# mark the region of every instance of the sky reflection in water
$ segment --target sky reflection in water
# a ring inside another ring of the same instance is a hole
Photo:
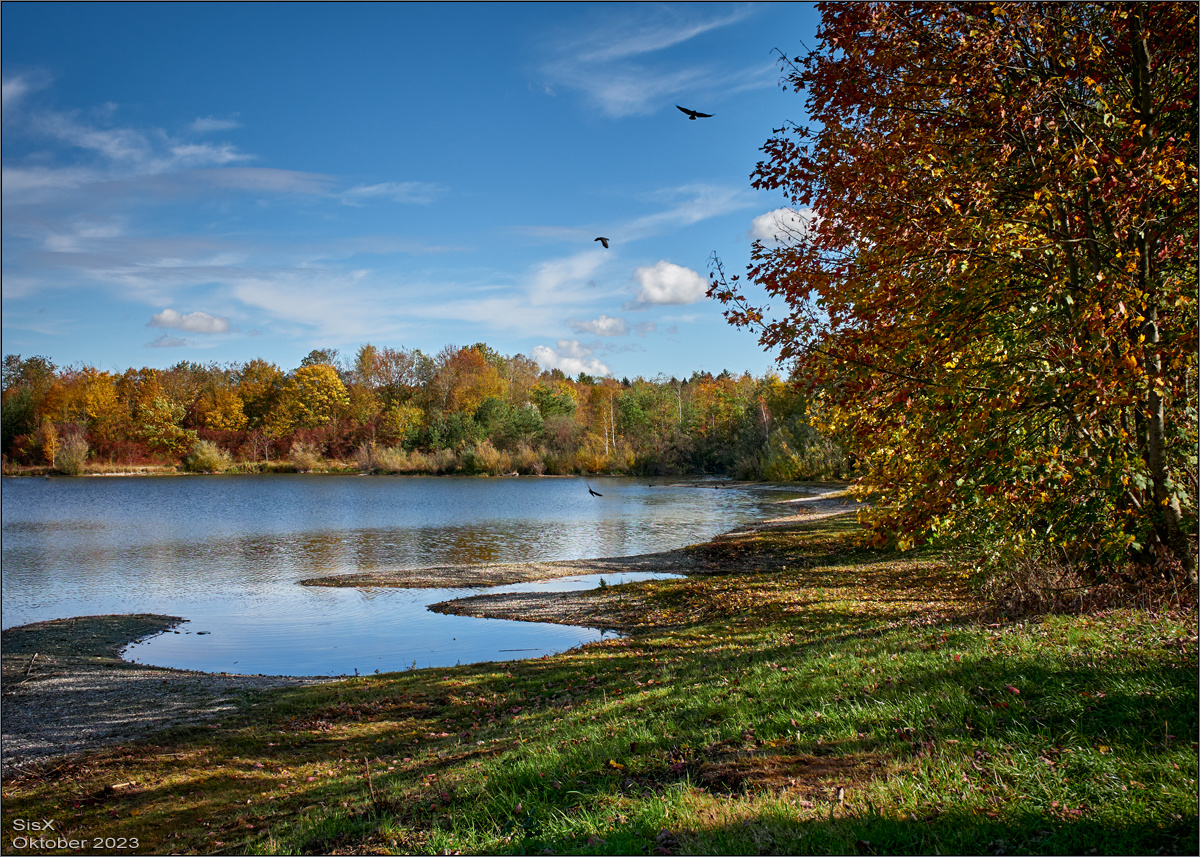
[[[694,543],[770,513],[773,502],[800,494],[752,488],[724,488],[673,485],[661,480],[406,478],[271,476],[3,480],[3,627],[68,616],[140,612],[184,616],[187,624],[130,649],[126,655],[143,663],[208,671],[300,675],[348,674],[540,656],[601,638],[600,630],[433,614],[425,606],[481,590],[336,589],[297,586],[302,578],[367,570],[492,562],[572,559],[647,553]],[[587,576],[488,590],[593,588],[600,578]],[[596,499],[587,493],[588,483],[605,496]]]

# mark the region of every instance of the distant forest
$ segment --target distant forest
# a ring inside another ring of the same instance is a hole
[[[746,479],[789,480],[846,477],[847,461],[840,447],[811,428],[806,420],[809,402],[799,386],[775,376],[694,373],[690,378],[612,379],[545,371],[525,355],[503,356],[481,342],[469,347],[446,347],[434,357],[417,350],[361,345],[352,360],[341,360],[336,350],[314,350],[291,372],[260,359],[226,365],[181,362],[168,369],[129,369],[121,375],[86,366],[57,367],[46,357],[5,356],[3,364],[2,451],[6,468],[39,466],[73,474],[106,467],[159,464],[200,472],[329,469],[332,463],[369,472],[403,473],[542,474],[608,473],[650,475],[718,473]]]

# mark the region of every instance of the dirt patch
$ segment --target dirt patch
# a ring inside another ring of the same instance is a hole
[[[749,752],[702,763],[696,780],[710,790],[731,793],[768,792],[774,794],[786,791],[796,792],[813,800],[827,799],[841,803],[849,793],[863,787],[878,776],[888,759],[879,754],[861,753],[832,755],[787,754]]]

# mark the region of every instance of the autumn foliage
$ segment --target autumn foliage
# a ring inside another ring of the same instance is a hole
[[[480,343],[465,348],[448,346],[432,357],[419,350],[363,345],[349,362],[329,350],[314,350],[291,372],[261,359],[230,365],[180,363],[166,370],[145,368],[117,374],[88,367],[57,368],[48,358],[10,355],[4,360],[3,447],[5,462],[82,473],[88,461],[108,466],[155,463],[201,472],[273,468],[303,470],[326,469],[332,461],[376,473],[628,473],[651,474],[720,473],[752,478],[794,479],[845,476],[847,464],[841,449],[810,428],[806,397],[776,376],[695,373],[688,379],[569,378],[522,355],[505,356]]]
[[[773,315],[718,267],[710,294],[725,302],[730,322],[759,329],[762,342],[809,380],[828,417],[826,425],[867,467],[860,487],[877,498],[869,520],[877,539],[905,547],[929,539],[968,539],[1027,557],[1034,554],[1106,574],[1132,560],[1195,570],[1197,419],[1197,84],[1196,5],[1189,3],[1122,4],[822,3],[818,47],[805,57],[784,58],[785,88],[805,93],[809,127],[788,123],[767,142],[753,178],[754,187],[780,190],[807,225],[754,246],[748,277],[785,308]]]

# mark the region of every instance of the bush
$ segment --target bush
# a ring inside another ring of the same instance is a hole
[[[190,452],[182,461],[183,469],[189,472],[204,473],[220,473],[232,466],[232,455],[213,442],[205,440],[199,440],[193,445]]]
[[[374,450],[374,468],[379,471],[389,473],[401,473],[410,472],[415,469],[414,463],[399,445],[395,447]]]
[[[459,469],[460,465],[459,459],[454,450],[444,448],[434,451],[428,458],[430,472],[441,474],[455,472]]]
[[[294,443],[289,453],[289,459],[295,467],[297,472],[309,472],[320,467],[321,461],[320,457],[311,446],[301,443]]]
[[[55,459],[56,470],[66,475],[78,475],[84,472],[90,450],[82,430],[76,429],[67,433],[58,449]]]
[[[355,450],[354,457],[354,462],[356,466],[361,472],[366,473],[372,472],[376,468],[374,443],[364,442]]]
[[[483,473],[495,475],[510,472],[512,468],[512,459],[509,454],[497,450],[490,440],[485,439],[466,449],[462,457],[462,466],[465,471],[471,473]]]
[[[541,457],[539,453],[523,442],[518,447],[513,457],[513,466],[517,472],[526,475],[541,475],[545,468]]]

